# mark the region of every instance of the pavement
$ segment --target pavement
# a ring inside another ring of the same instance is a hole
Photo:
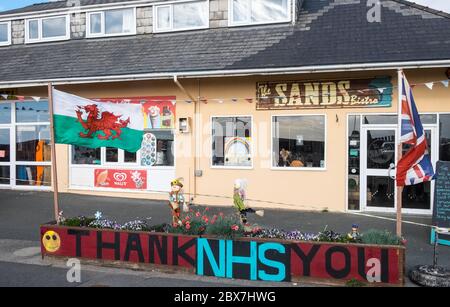
[[[40,224],[50,221],[53,215],[53,194],[46,192],[26,192],[2,190],[0,201],[0,277],[0,286],[83,286],[87,287],[106,286],[176,286],[182,287],[277,286],[309,286],[305,284],[276,284],[235,280],[228,280],[206,277],[201,277],[182,273],[178,274],[159,272],[145,272],[83,265],[82,282],[73,284],[67,282],[66,277],[68,269],[64,263],[50,263],[40,258],[39,243],[39,228]],[[275,227],[287,230],[297,229],[309,232],[317,232],[327,228],[342,233],[350,232],[352,223],[358,223],[362,232],[369,229],[380,229],[395,232],[395,216],[387,215],[317,212],[268,209],[263,218],[255,217],[250,221],[266,227]],[[165,223],[171,218],[166,203],[155,201],[106,197],[84,196],[72,194],[60,194],[60,203],[66,217],[83,215],[91,216],[97,211],[101,211],[103,216],[123,222],[139,218],[151,218],[151,224]],[[403,228],[404,235],[408,242],[406,260],[407,271],[418,264],[431,264],[433,257],[433,246],[429,244],[431,217],[405,216]],[[450,267],[450,247],[439,246],[439,264]],[[211,212],[233,213],[233,207],[212,207]],[[412,282],[407,282],[407,286],[413,286]]]

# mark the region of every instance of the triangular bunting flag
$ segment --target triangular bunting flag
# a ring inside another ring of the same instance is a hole
[[[233,100],[231,101],[235,103],[239,101],[237,100],[239,99],[235,98],[230,99]]]
[[[36,96],[31,96],[31,97],[34,101],[39,102],[41,98]]]
[[[431,91],[433,89],[434,83],[432,82],[428,82],[430,83],[425,83],[426,87],[428,87]]]
[[[1,97],[6,100],[8,100],[8,96],[10,95],[7,94],[2,94]]]
[[[383,94],[386,89],[387,88],[380,88],[378,89],[381,94]]]
[[[250,103],[253,103],[253,99],[251,98],[246,98],[246,101]]]
[[[175,100],[171,100],[172,105],[175,106],[177,101]]]
[[[445,80],[441,82],[447,89],[449,86],[449,80]]]
[[[24,101],[25,99],[25,97],[23,96],[16,96],[16,98],[20,101]]]

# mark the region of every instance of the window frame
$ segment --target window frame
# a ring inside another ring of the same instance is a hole
[[[327,171],[327,166],[328,159],[327,161],[328,137],[328,118],[327,114],[301,114],[295,113],[297,114],[279,114],[271,115],[271,149],[270,147],[271,155],[271,159],[270,163],[272,171],[314,171],[323,172]],[[313,116],[320,116],[324,118],[324,167],[286,167],[274,166],[274,160],[275,156],[274,149],[274,140],[275,132],[274,119],[277,117],[311,117]]]
[[[99,11],[94,11],[86,12],[86,38],[114,37],[123,36],[129,36],[137,34],[137,7],[127,7],[125,8],[115,8],[107,9]],[[121,11],[130,10],[130,8],[133,12],[132,32],[128,33],[122,33],[106,34],[106,28],[105,13],[108,11]],[[100,14],[100,19],[101,33],[91,33],[91,16]]]
[[[40,17],[25,19],[25,43],[28,44],[48,42],[61,41],[68,40],[71,38],[70,23],[70,14],[65,14],[63,15],[59,15],[44,17]],[[65,18],[66,26],[66,35],[62,36],[58,36],[47,38],[43,38],[43,20],[57,19],[59,18]],[[30,31],[29,23],[33,21],[38,21],[38,39],[32,39],[29,37]]]
[[[12,43],[12,25],[11,21],[2,22],[4,21],[0,22],[0,25],[7,25],[7,29],[8,37],[7,41],[3,42],[0,41],[0,47],[3,46],[10,46]]]
[[[210,168],[212,169],[245,170],[254,170],[254,161],[255,157],[254,150],[254,140],[256,139],[254,129],[254,120],[253,115],[211,115],[210,121],[211,127],[211,131],[210,154]],[[214,122],[213,120],[219,118],[250,118],[251,131],[250,136],[251,142],[250,146],[251,152],[250,156],[251,158],[251,166],[236,166],[214,165],[213,162],[213,158],[214,150],[213,152],[214,136],[213,132],[214,128]]]
[[[293,21],[293,10],[296,10],[295,9],[292,4],[296,2],[292,0],[287,0],[287,18],[282,20],[274,21],[273,21],[251,22],[251,15],[252,9],[251,4],[253,0],[248,0],[246,1],[250,1],[250,20],[245,22],[235,22],[234,19],[234,0],[228,0],[228,26],[231,27],[248,26],[255,25],[278,24],[285,23],[289,23]]]
[[[156,33],[178,32],[185,31],[189,31],[205,29],[209,29],[210,25],[210,15],[209,17],[210,9],[210,0],[189,0],[187,1],[180,2],[162,3],[153,5],[153,32]],[[180,28],[174,29],[173,25],[174,23],[173,12],[174,14],[174,5],[181,4],[192,3],[196,2],[202,2],[206,3],[207,22],[206,25],[197,27]],[[160,29],[158,27],[158,8],[169,7],[170,9],[170,28]]]

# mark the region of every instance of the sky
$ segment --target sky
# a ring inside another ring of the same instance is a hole
[[[23,7],[34,3],[49,2],[48,0],[0,0],[0,11]],[[410,0],[411,2],[415,2],[432,8],[448,12],[450,13],[450,0]]]

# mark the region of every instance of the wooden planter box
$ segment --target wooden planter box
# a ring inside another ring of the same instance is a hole
[[[123,267],[157,267],[162,269],[181,270],[203,276],[207,276],[276,282],[307,281],[331,284],[343,284],[347,281],[353,280],[380,285],[402,286],[404,281],[405,246],[390,246],[332,243],[289,241],[270,239],[241,238],[233,240],[224,240],[217,238],[160,233],[138,232],[70,227],[47,224],[41,226],[41,249],[43,257],[76,258],[106,265],[117,265]]]

